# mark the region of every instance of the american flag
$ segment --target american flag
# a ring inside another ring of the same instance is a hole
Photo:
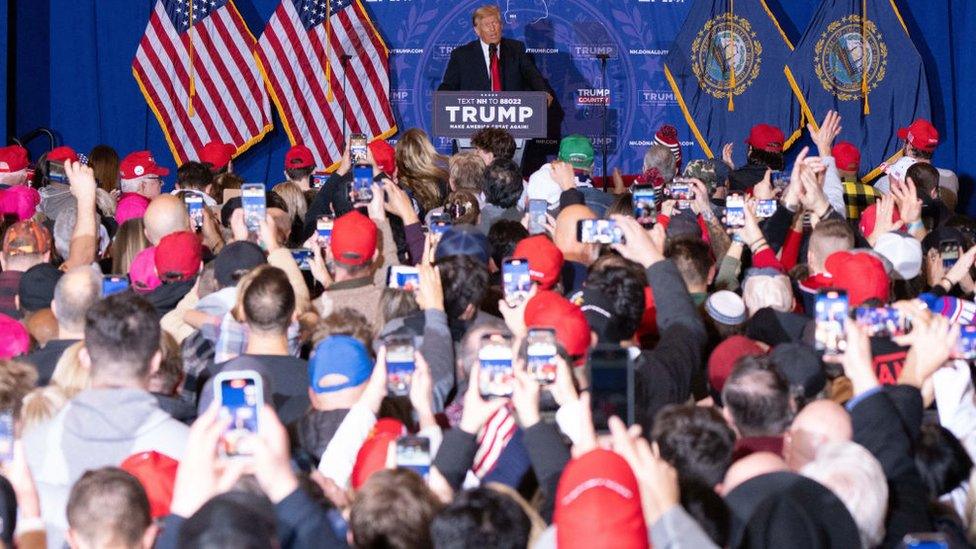
[[[359,0],[283,0],[272,16],[258,42],[256,53],[272,96],[291,142],[304,144],[310,148],[319,168],[330,168],[341,159],[344,147],[343,108],[346,108],[346,122],[351,133],[365,133],[369,138],[386,138],[397,131],[389,100],[388,50]],[[343,68],[340,58],[344,54],[349,55],[346,89],[348,94],[343,93]]]
[[[216,141],[235,145],[239,154],[258,141],[272,128],[270,102],[252,51],[256,41],[231,0],[159,0],[155,5],[132,66],[133,73],[147,101],[160,123],[174,157],[179,163],[198,158],[198,152],[207,142]]]

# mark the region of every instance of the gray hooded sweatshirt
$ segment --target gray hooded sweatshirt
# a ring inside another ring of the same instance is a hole
[[[24,433],[23,440],[29,466],[33,474],[40,500],[42,516],[46,522],[48,547],[59,547],[63,545],[67,528],[66,505],[70,489],[85,471],[106,466],[118,466],[128,457],[141,452],[156,451],[177,460],[182,458],[189,427],[174,419],[161,409],[152,394],[144,390],[128,388],[101,388],[82,391],[49,421],[32,428]]]

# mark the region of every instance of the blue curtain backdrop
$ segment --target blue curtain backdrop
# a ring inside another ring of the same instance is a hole
[[[12,54],[7,58],[4,39],[0,38],[0,63],[12,85],[0,87],[9,117],[0,127],[18,136],[38,126],[52,126],[65,142],[84,152],[100,142],[113,145],[122,154],[147,147],[172,166],[161,129],[146,105],[131,74],[130,64],[155,0],[9,0],[13,31],[2,33]],[[579,89],[609,87],[613,98],[610,110],[610,165],[635,172],[656,128],[667,121],[678,126],[687,158],[701,157],[662,74],[663,59],[692,2],[679,0],[501,0],[507,35],[526,41],[564,109],[563,133],[577,132],[598,137],[602,126],[601,109],[575,108]],[[976,86],[976,51],[971,44],[976,32],[976,3],[971,0],[897,0],[914,41],[926,63],[934,120],[944,139],[935,156],[936,165],[953,169],[964,177],[961,205],[976,214],[976,197],[972,191],[976,165],[976,104],[964,99]],[[365,0],[366,6],[391,49],[394,107],[400,127],[429,126],[431,93],[440,79],[451,47],[471,40],[470,13],[487,0]],[[287,140],[276,117],[276,130],[234,162],[237,170],[249,181],[279,182]],[[818,4],[817,0],[766,0],[793,41],[799,37]],[[278,0],[234,0],[256,36],[277,5]],[[599,51],[610,51],[605,85],[594,55]],[[8,25],[7,0],[0,0],[0,21]],[[744,158],[744,146],[739,143],[735,157]],[[897,77],[897,60],[891,60],[891,72]]]

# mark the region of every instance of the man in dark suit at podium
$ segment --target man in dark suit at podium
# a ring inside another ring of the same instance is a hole
[[[454,49],[438,91],[544,91],[548,93],[548,86],[529,55],[523,42],[502,37],[503,25],[499,8],[495,5],[486,5],[476,9],[472,16],[473,31],[480,38]],[[552,97],[550,93],[547,99],[551,105]]]

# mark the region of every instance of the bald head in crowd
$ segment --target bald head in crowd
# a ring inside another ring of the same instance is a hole
[[[563,253],[565,260],[578,262],[588,266],[596,260],[599,252],[599,246],[595,244],[582,244],[577,239],[577,222],[586,219],[598,219],[595,213],[587,207],[582,205],[571,205],[562,209],[557,217],[554,238],[554,243]]]
[[[791,470],[798,471],[816,458],[818,448],[829,442],[848,441],[852,439],[853,433],[850,415],[842,406],[830,400],[822,399],[807,404],[797,415],[785,436],[783,454]]]
[[[756,452],[734,462],[727,472],[720,488],[721,495],[725,496],[740,485],[753,478],[769,473],[787,471],[788,467],[782,458],[772,452]]]
[[[163,237],[175,232],[190,230],[190,220],[185,206],[182,200],[174,195],[159,195],[153,199],[147,208],[144,215],[145,235],[152,245],[157,245]]]
[[[85,320],[86,313],[92,305],[101,298],[101,278],[92,266],[85,265],[69,269],[60,279],[55,287],[54,296],[51,307],[58,324],[58,339],[82,339],[84,334]]]

